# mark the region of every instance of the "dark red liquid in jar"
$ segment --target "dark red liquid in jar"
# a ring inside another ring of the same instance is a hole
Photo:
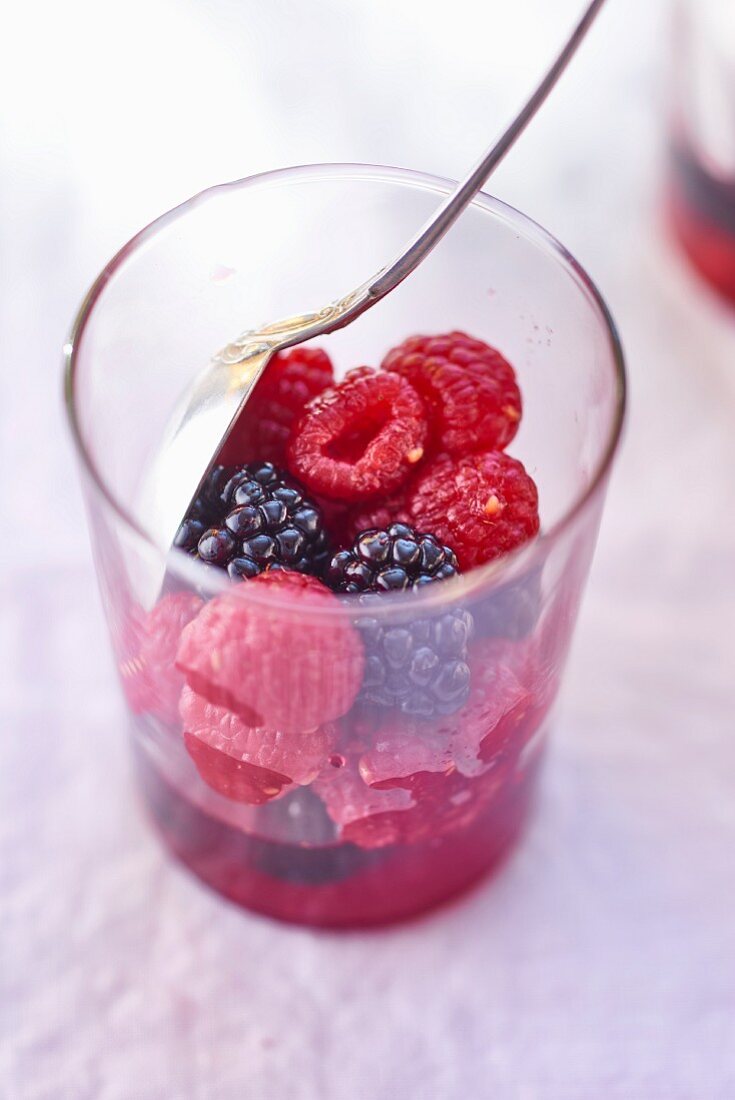
[[[465,799],[475,803],[464,815],[456,813],[456,806],[438,799],[420,808],[423,815],[434,814],[423,839],[368,849],[346,841],[314,846],[275,841],[244,831],[207,812],[170,783],[163,775],[142,743],[136,739],[136,759],[143,794],[152,817],[169,849],[192,871],[215,890],[242,906],[281,920],[322,927],[345,928],[374,925],[415,916],[462,892],[499,865],[520,833],[530,810],[540,764],[539,743],[525,761],[508,762],[504,767],[464,783]],[[444,777],[431,776],[434,791]]]
[[[685,144],[677,144],[671,154],[672,180],[669,202],[670,219],[675,235],[693,265],[717,292],[730,302],[735,303],[735,178],[717,177]]]

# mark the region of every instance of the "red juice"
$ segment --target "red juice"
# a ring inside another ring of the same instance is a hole
[[[149,811],[168,848],[206,884],[238,904],[277,919],[322,927],[349,928],[379,924],[419,915],[468,888],[499,865],[519,835],[529,812],[539,770],[540,754],[538,744],[522,759],[461,784],[468,811],[462,816],[455,811],[463,806],[447,782],[447,800],[417,806],[426,826],[416,839],[368,848],[333,837],[330,843],[315,845],[274,840],[245,831],[203,808],[166,780],[146,748],[136,740],[136,761],[142,790]],[[435,788],[452,777],[433,777]],[[303,800],[309,791],[294,796]]]

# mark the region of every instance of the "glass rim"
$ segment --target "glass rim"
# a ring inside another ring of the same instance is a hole
[[[173,558],[175,548],[164,549],[117,497],[100,472],[84,440],[76,406],[76,383],[78,350],[88,322],[107,284],[130,256],[162,230],[204,202],[228,191],[329,179],[383,182],[447,194],[457,183],[448,178],[400,167],[352,162],[330,162],[299,165],[270,170],[207,187],[156,217],[128,240],[107,263],[91,285],[75,316],[69,336],[63,347],[65,408],[78,459],[104,501],[124,526],[160,556]],[[627,384],[625,356],[620,335],[603,295],[582,265],[558,239],[529,216],[482,190],[470,205],[525,230],[526,240],[550,254],[567,270],[581,291],[587,294],[607,335],[616,387],[615,402],[608,436],[588,485],[574,497],[558,519],[535,538],[512,552],[439,585],[425,586],[419,597],[424,606],[457,602],[463,591],[468,595],[488,586],[498,588],[543,558],[547,549],[569,529],[603,485],[609,473],[621,439],[627,401]],[[415,594],[396,593],[385,601],[387,611],[396,611],[400,605],[417,607]],[[273,591],[248,594],[271,606],[281,603],[284,609],[293,605],[274,598]],[[180,551],[182,574],[190,573],[192,565]],[[233,591],[225,577],[222,584],[213,584],[213,591]],[[342,603],[333,610],[345,612]]]

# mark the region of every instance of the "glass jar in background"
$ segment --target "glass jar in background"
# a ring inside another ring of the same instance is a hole
[[[286,170],[210,190],[154,222],[110,261],[82,307],[68,351],[67,404],[81,464],[97,571],[120,676],[129,707],[132,743],[146,805],[168,848],[208,884],[236,902],[274,917],[313,925],[356,926],[404,918],[452,897],[497,865],[521,831],[532,803],[549,723],[592,554],[611,464],[619,439],[624,405],[623,354],[610,316],[591,281],[562,247],[523,215],[482,194],[419,270],[378,307],[324,342],[340,375],[355,364],[375,362],[409,334],[462,329],[499,347],[516,368],[524,400],[524,418],[511,448],[539,485],[542,535],[509,557],[445,582],[419,597],[390,593],[370,615],[384,631],[472,616],[470,697],[460,711],[432,722],[361,709],[356,695],[364,670],[355,605],[333,597],[297,599],[247,582],[235,585],[170,545],[181,512],[163,521],[185,458],[162,446],[177,403],[213,351],[250,322],[289,316],[358,284],[422,224],[451,186],[446,181],[388,168],[335,165]],[[192,659],[182,652],[182,634],[210,622]],[[222,663],[233,648],[246,655],[234,678]]]
[[[670,215],[675,234],[694,266],[722,296],[735,304],[735,6],[731,0],[677,0],[674,13],[673,58],[670,77],[672,104],[670,147]]]

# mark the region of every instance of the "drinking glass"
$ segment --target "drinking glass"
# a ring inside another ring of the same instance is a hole
[[[83,304],[66,350],[68,414],[79,457],[99,585],[129,714],[132,745],[145,803],[168,849],[211,887],[246,907],[288,921],[336,928],[374,924],[411,916],[458,894],[499,864],[519,835],[531,809],[553,707],[594,547],[610,469],[621,431],[625,388],[622,350],[610,316],[594,284],[563,247],[527,217],[482,193],[417,272],[374,310],[322,342],[341,374],[358,364],[379,363],[385,352],[411,334],[463,330],[498,347],[516,368],[524,402],[523,423],[509,451],[522,460],[539,487],[541,534],[511,555],[415,593],[384,595],[367,628],[388,631],[461,629],[469,636],[470,698],[457,713],[428,718],[364,705],[356,698],[364,671],[365,617],[352,600],[292,601],[284,589],[237,583],[171,546],[181,514],[179,477],[187,461],[203,472],[208,457],[173,442],[169,426],[178,403],[212,353],[244,329],[330,302],[379,268],[423,222],[452,185],[448,180],[380,166],[322,165],[278,171],[210,189],[151,223],[109,262]]]
[[[676,0],[671,72],[670,179],[670,214],[675,234],[691,262],[717,292],[728,301],[735,304],[735,9],[729,0]]]

